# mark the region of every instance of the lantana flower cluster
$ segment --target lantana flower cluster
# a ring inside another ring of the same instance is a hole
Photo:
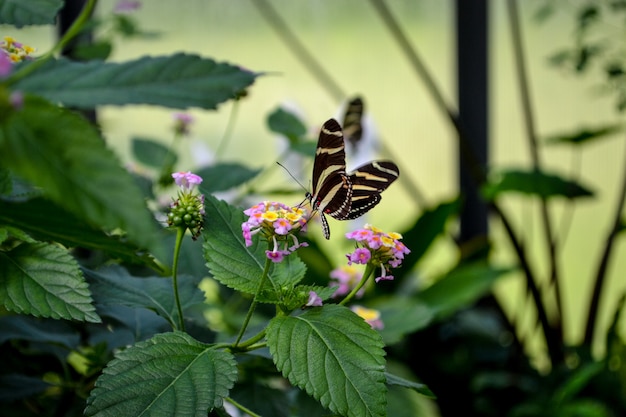
[[[8,56],[11,62],[15,63],[20,62],[27,59],[31,59],[30,54],[36,50],[29,46],[16,41],[13,37],[5,36],[0,44],[0,48],[6,56]]]
[[[202,182],[202,178],[197,175],[190,172],[177,172],[172,174],[175,182],[180,188],[178,194],[178,198],[173,201],[170,206],[170,211],[167,216],[169,226],[189,229],[194,240],[199,237],[203,227],[205,210],[204,203],[204,195],[198,194],[194,188]]]
[[[362,272],[353,265],[342,265],[330,272],[330,276],[331,280],[329,286],[338,288],[334,292],[333,297],[337,297],[346,295],[354,288],[358,285],[362,278]],[[358,298],[361,298],[365,292],[365,287],[363,287],[354,295]]]
[[[356,264],[369,264],[381,267],[381,275],[376,277],[375,281],[386,280],[393,280],[394,276],[390,275],[390,268],[398,268],[401,264],[406,254],[411,252],[401,241],[402,237],[399,233],[392,232],[386,233],[381,230],[370,225],[365,225],[365,227],[346,234],[346,237],[356,241],[356,247],[355,251],[347,255],[349,265]]]
[[[291,207],[282,203],[265,201],[257,204],[243,212],[250,218],[242,224],[242,231],[246,246],[252,246],[252,236],[259,233],[268,241],[273,243],[273,250],[266,250],[266,255],[272,262],[281,262],[283,258],[301,247],[307,246],[306,242],[300,243],[296,235],[299,231],[304,231],[307,222],[307,218],[304,209],[297,207]]]

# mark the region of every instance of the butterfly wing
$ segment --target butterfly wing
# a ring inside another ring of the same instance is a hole
[[[362,122],[362,118],[364,110],[364,104],[361,97],[357,96],[350,101],[347,106],[343,121],[343,133],[346,141],[350,142],[354,147],[360,140],[363,133]]]
[[[351,184],[352,193],[350,210],[345,219],[354,219],[363,215],[381,201],[381,193],[393,182],[399,177],[399,168],[393,162],[387,161],[373,161],[358,168],[348,175],[348,179]]]

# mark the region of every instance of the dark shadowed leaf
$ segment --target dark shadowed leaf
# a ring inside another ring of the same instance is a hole
[[[583,128],[573,132],[560,134],[549,137],[545,140],[546,144],[568,144],[577,145],[600,139],[605,138],[623,130],[623,126],[616,124],[593,128]]]
[[[487,200],[492,200],[504,193],[515,192],[539,197],[545,199],[555,197],[575,198],[592,196],[593,192],[586,187],[575,181],[562,178],[561,176],[538,171],[509,170],[497,173],[492,180],[483,187],[482,192]]]
[[[306,133],[306,126],[293,113],[286,111],[281,108],[278,108],[268,116],[267,124],[270,130],[284,136],[293,144],[300,142]]]
[[[387,372],[386,375],[387,384],[390,385],[400,386],[409,389],[411,389],[427,397],[432,398],[436,398],[430,389],[424,384],[410,381],[396,375]]]
[[[122,63],[104,63],[100,61],[78,62],[61,59],[48,62],[12,86],[14,89],[39,95],[52,101],[79,108],[91,108],[102,105],[150,104],[182,109],[193,107],[208,109],[215,109],[218,104],[233,98],[242,90],[251,85],[258,75],[236,66],[193,55],[179,53],[171,56],[157,57],[145,57]]]
[[[132,138],[132,151],[133,155],[137,160],[146,166],[159,169],[163,167],[167,164],[176,164],[178,157],[168,147],[154,140],[145,138]]]

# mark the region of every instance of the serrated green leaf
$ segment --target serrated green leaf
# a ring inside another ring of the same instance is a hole
[[[44,198],[35,198],[21,203],[11,203],[0,200],[0,224],[8,225],[22,230],[41,241],[56,241],[67,247],[78,247],[103,251],[115,259],[120,259],[135,264],[141,264],[151,267],[156,270],[162,269],[149,254],[119,236],[111,236],[87,224],[80,219],[64,210]]]
[[[117,266],[111,266],[97,271],[85,270],[85,275],[91,287],[96,303],[104,305],[123,305],[129,307],[135,307],[151,309],[171,322],[178,322],[178,315],[173,293],[172,280],[168,278],[156,277],[134,277],[121,267]],[[204,302],[204,293],[198,287],[201,278],[185,276],[178,276],[178,287],[181,304],[184,309]]]
[[[27,97],[24,106],[20,111],[11,113],[0,127],[0,162],[34,184],[41,187],[47,196],[57,204],[96,227],[111,230],[119,228],[125,231],[129,240],[150,250],[157,255],[161,255],[160,241],[156,237],[156,225],[131,175],[121,167],[113,152],[107,148],[94,127],[82,118],[68,110],[56,107],[36,97]]]
[[[171,166],[175,165],[178,159],[177,155],[172,152],[169,148],[162,144],[150,139],[144,138],[133,138],[131,144],[133,156],[141,163],[153,168],[161,169],[165,166]]]
[[[293,144],[300,142],[302,138],[306,133],[306,126],[292,113],[280,108],[278,108],[268,116],[267,123],[270,130],[284,136]]]
[[[61,247],[44,243],[29,244],[24,243],[8,252],[0,252],[0,302],[7,310],[39,317],[61,318],[71,320],[77,320],[97,323],[101,321],[96,313],[88,287],[81,273],[75,260]]]
[[[237,93],[251,85],[258,75],[236,66],[193,55],[179,53],[171,56],[155,57],[145,57],[122,63],[104,63],[100,61],[79,62],[63,59],[51,60],[11,86],[13,89],[39,95],[51,101],[78,108],[91,108],[102,105],[148,104],[181,109],[196,107],[207,109],[215,109],[218,104],[236,97]]]
[[[115,359],[109,363],[96,382],[95,387],[87,401],[85,416],[108,417],[131,416],[187,416],[206,417],[209,410],[221,405],[237,377],[236,362],[231,354],[201,343],[184,333],[177,332],[157,335],[148,341],[141,342],[117,354]]]
[[[459,309],[467,306],[482,296],[488,293],[495,281],[513,270],[509,268],[495,268],[488,265],[480,264],[470,264],[457,267],[445,276],[423,291],[417,296],[416,301],[424,304],[429,307],[437,318],[441,319]]]
[[[623,126],[618,124],[614,124],[593,128],[582,128],[574,132],[563,133],[549,137],[544,141],[548,144],[568,144],[577,145],[589,142],[589,141],[607,137],[623,130]]]
[[[221,283],[236,290],[251,294],[256,293],[264,268],[266,256],[267,243],[255,238],[252,246],[246,247],[243,239],[241,225],[245,219],[243,211],[207,194],[205,201],[206,219],[203,235],[205,239],[203,247],[205,257],[209,269],[214,278]],[[304,264],[298,259],[290,259],[281,263],[272,264],[268,276],[265,289],[280,292],[284,285],[293,286],[304,274],[303,270]],[[295,257],[291,255],[286,258]]]
[[[28,25],[37,25],[54,24],[58,12],[63,5],[63,0],[30,0],[26,1],[20,0],[0,0],[0,24],[10,24],[19,28]]]
[[[236,163],[220,163],[215,165],[198,170],[196,174],[202,177],[203,181],[199,188],[203,194],[210,194],[231,189],[243,184],[258,175],[261,169],[251,169],[243,165]]]
[[[377,332],[347,308],[337,305],[328,305],[311,309],[298,316],[280,316],[272,319],[267,331],[267,339],[271,354],[278,369],[295,385],[303,389],[332,411],[344,416],[356,417],[385,416],[386,390],[384,370],[385,359],[382,340]]]
[[[388,385],[392,385],[399,386],[409,389],[411,389],[429,398],[437,398],[428,387],[424,384],[410,381],[396,375],[387,372],[385,374]]]
[[[498,173],[493,180],[483,186],[482,192],[486,199],[492,200],[504,193],[513,192],[536,196],[545,199],[556,197],[576,198],[583,197],[592,196],[593,192],[576,181],[565,179],[557,175],[536,171],[509,170]]]

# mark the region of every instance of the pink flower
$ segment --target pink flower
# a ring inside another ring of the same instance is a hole
[[[277,250],[279,251],[274,251],[266,250],[266,254],[267,258],[271,260],[272,262],[277,263],[282,262],[283,259],[285,254],[283,251]]]
[[[357,305],[351,307],[351,310],[356,314],[365,320],[365,322],[369,324],[373,329],[379,329],[379,330],[384,328],[384,324],[380,317],[380,312],[376,310],[367,308]]]
[[[188,171],[189,172],[177,172],[172,174],[176,184],[180,187],[185,190],[189,190],[194,186],[199,184],[203,181],[201,177]]]
[[[273,221],[273,226],[276,233],[280,235],[286,235],[291,229],[291,223],[285,218],[278,218],[274,223]]]
[[[4,52],[0,50],[0,77],[5,77],[9,75],[11,73],[13,66],[12,62],[9,56]]]
[[[321,297],[315,292],[314,291],[310,291],[308,300],[305,306],[309,307],[316,306],[321,306],[323,305],[323,301]]]
[[[194,120],[193,116],[189,114],[185,113],[174,113],[173,117],[175,121],[174,131],[179,134],[183,135],[187,135],[190,131],[190,127]]]
[[[351,265],[352,263],[361,264],[367,264],[371,257],[371,254],[369,250],[365,248],[358,248],[351,254],[347,255],[349,261],[348,264]]]
[[[139,1],[123,0],[119,0],[114,9],[114,13],[117,14],[125,14],[130,13],[140,8],[141,6],[141,2]]]
[[[332,287],[338,287],[332,297],[336,297],[348,294],[358,284],[362,277],[362,274],[353,266],[344,265],[335,269],[330,272],[330,278],[335,281],[332,281],[328,284]],[[361,288],[356,294],[357,299],[358,298],[362,297],[365,292],[365,288]]]

